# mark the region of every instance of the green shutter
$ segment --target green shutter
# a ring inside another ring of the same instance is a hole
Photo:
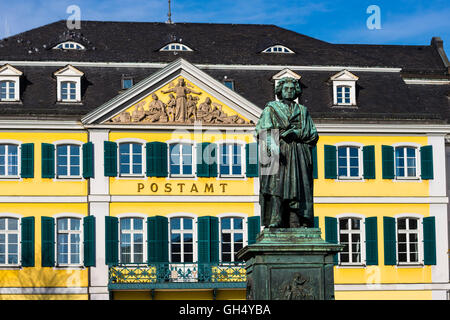
[[[24,178],[34,178],[34,144],[32,143],[21,144],[21,177]]]
[[[435,221],[435,217],[427,217],[423,219],[423,225],[424,259],[424,265],[436,265],[436,238]]]
[[[117,176],[117,144],[114,142],[108,141],[104,141],[104,175],[109,177],[113,177]]]
[[[389,217],[383,217],[383,223],[384,245],[384,265],[396,265],[396,225],[395,218]]]
[[[95,177],[94,176],[94,146],[92,142],[88,142],[83,144],[82,148],[83,158],[83,177],[86,179]]]
[[[336,147],[331,145],[324,145],[324,153],[325,173],[325,179],[336,179],[337,177],[337,168],[336,151]]]
[[[395,175],[394,174],[394,148],[391,146],[382,145],[382,178],[385,179],[394,179]]]
[[[317,154],[317,145],[316,145],[312,148],[311,153],[312,153],[313,169],[313,177],[314,179],[318,179],[318,171]]]
[[[41,217],[41,257],[42,267],[53,267],[55,264],[55,225],[54,218],[48,217]]]
[[[325,241],[331,243],[336,244],[338,243],[337,224],[337,219],[332,217],[325,217]],[[338,264],[338,254],[336,253],[333,258],[335,266],[336,265]]]
[[[257,177],[258,175],[258,169],[259,165],[258,158],[258,145],[255,141],[254,143],[247,143],[245,148],[246,154],[246,176],[249,177]]]
[[[372,145],[368,146],[364,146],[363,149],[363,173],[364,179],[375,179],[375,147]]]
[[[148,263],[163,263],[169,261],[168,254],[168,218],[161,216],[155,216],[147,218],[148,238]]]
[[[197,177],[217,177],[217,145],[213,143],[204,142],[197,145]]]
[[[147,170],[146,175],[149,177],[168,177],[168,147],[166,143],[160,142],[150,142],[146,144],[146,162]]]
[[[89,267],[95,267],[96,258],[95,235],[95,216],[87,216],[83,218],[84,241],[84,246],[83,244],[84,252],[84,266]]]
[[[118,235],[118,218],[110,216],[105,216],[105,263],[108,265],[118,265],[118,242],[119,244]]]
[[[219,263],[219,231],[218,218],[210,216],[205,216],[197,218],[198,242],[198,263]]]
[[[259,233],[260,233],[261,225],[261,217],[259,216],[251,216],[253,217],[248,217],[248,244],[250,245],[256,243],[256,239]]]
[[[433,179],[433,152],[432,145],[427,145],[429,146],[424,146],[420,148],[421,162],[421,178],[424,180]]]
[[[314,228],[319,228],[319,217],[315,216],[314,219]]]
[[[41,146],[41,150],[42,160],[41,164],[42,174],[42,178],[54,178],[55,172],[55,148],[53,144],[42,143]]]
[[[377,223],[377,217],[369,217],[365,219],[366,246],[366,265],[378,265],[378,246]]]
[[[210,250],[211,254],[210,255],[211,263],[219,263],[220,258],[219,257],[219,219],[216,217],[211,217],[210,222]]]
[[[35,217],[26,217],[21,219],[21,263],[22,267],[34,267],[35,265]]]
[[[198,232],[198,263],[208,263],[211,261],[210,238],[211,229],[210,226],[210,217],[206,216],[202,216],[204,217],[199,217],[197,221],[198,225],[197,224]]]

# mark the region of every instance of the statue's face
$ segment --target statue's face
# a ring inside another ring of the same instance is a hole
[[[295,94],[295,87],[294,83],[290,82],[286,82],[283,86],[282,91],[282,98],[286,100],[294,100]]]

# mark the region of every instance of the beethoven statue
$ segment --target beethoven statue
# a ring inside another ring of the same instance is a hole
[[[269,165],[261,158],[260,191],[260,199],[262,222],[264,226],[272,228],[286,228],[313,227],[313,169],[312,150],[319,138],[316,128],[305,106],[295,102],[296,98],[300,96],[301,90],[298,81],[292,78],[283,78],[277,84],[275,91],[278,101],[271,101],[267,103],[256,126],[256,133],[262,148],[261,152],[262,158],[271,159]]]

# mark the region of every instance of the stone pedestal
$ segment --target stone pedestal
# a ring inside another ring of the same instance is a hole
[[[333,255],[343,249],[341,245],[328,243],[320,238],[320,228],[266,228],[258,236],[256,243],[245,247],[238,252],[238,259],[246,260],[247,286],[247,300],[334,300]]]

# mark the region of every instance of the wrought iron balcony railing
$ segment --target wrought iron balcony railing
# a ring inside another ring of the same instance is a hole
[[[225,262],[223,263],[163,263],[141,264],[120,264],[109,267],[109,289],[145,289],[168,288],[245,288],[246,277],[246,273],[243,262]]]

